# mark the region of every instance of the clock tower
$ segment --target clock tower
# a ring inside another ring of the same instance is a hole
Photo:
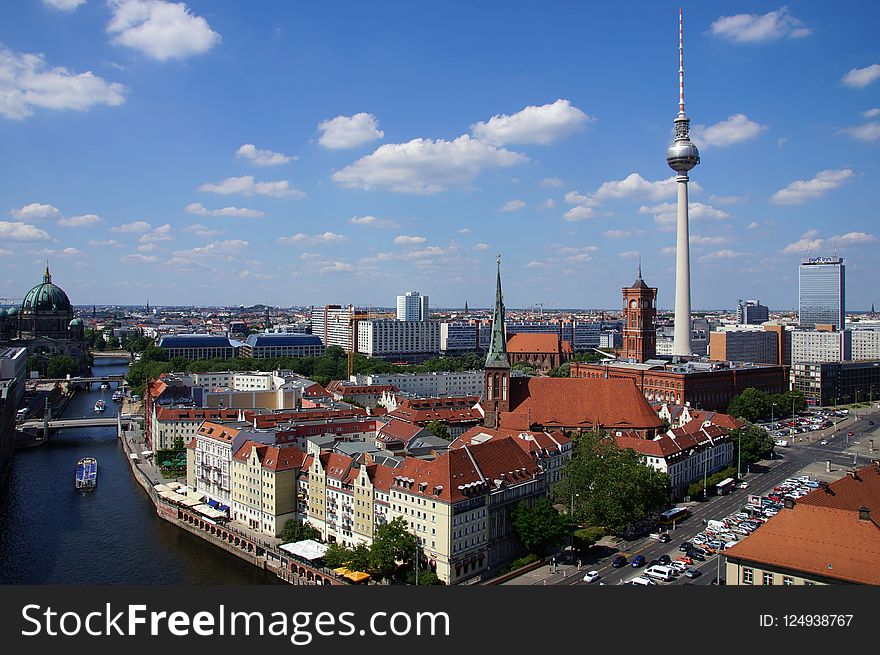
[[[656,356],[656,329],[655,325],[657,288],[649,287],[642,278],[641,267],[639,263],[638,275],[633,285],[622,289],[624,304],[625,324],[623,334],[623,349],[621,355],[622,359],[631,359],[641,363]]]

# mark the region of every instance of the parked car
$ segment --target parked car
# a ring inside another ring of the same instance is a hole
[[[612,563],[612,567],[617,568],[624,567],[627,563],[627,559],[624,555],[620,555],[615,558]]]
[[[586,573],[583,579],[583,581],[587,583],[591,583],[599,579],[600,576],[597,570],[591,570]]]
[[[690,569],[685,572],[686,577],[693,579],[698,577],[702,575],[702,572],[698,569]]]
[[[663,554],[658,558],[662,565],[663,564],[668,564],[672,561],[669,555]]]
[[[688,551],[689,549],[693,548],[693,544],[690,542],[685,542],[681,543],[679,547],[679,551],[684,552]]]
[[[644,565],[645,561],[645,557],[639,554],[634,557],[630,565],[634,568],[638,568]]]
[[[703,553],[699,551],[695,550],[691,550],[687,552],[687,556],[695,560],[701,561],[705,561],[705,557]]]
[[[644,576],[638,576],[623,584],[630,585],[639,585],[650,586],[658,584],[651,579]]]

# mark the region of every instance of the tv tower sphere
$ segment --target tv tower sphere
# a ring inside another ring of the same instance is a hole
[[[670,168],[679,173],[686,173],[700,163],[699,153],[697,148],[690,140],[687,133],[687,125],[680,133],[679,128],[681,119],[679,118],[675,120],[676,126],[676,137],[674,142],[668,147],[666,155],[666,161]],[[689,119],[682,120],[689,122]]]

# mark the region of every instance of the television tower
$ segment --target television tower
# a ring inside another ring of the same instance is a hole
[[[679,114],[674,120],[675,130],[674,142],[668,147],[666,157],[667,164],[677,173],[677,226],[675,306],[673,356],[692,356],[690,319],[691,313],[690,290],[688,204],[688,171],[700,163],[698,148],[689,140],[689,119],[685,115],[684,98],[683,43],[682,32],[682,13],[680,8],[679,27]]]

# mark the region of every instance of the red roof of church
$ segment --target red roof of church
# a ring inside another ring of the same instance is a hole
[[[518,333],[511,336],[507,342],[507,347],[508,353],[528,353],[551,354],[558,354],[562,351],[558,334],[552,333]]]

